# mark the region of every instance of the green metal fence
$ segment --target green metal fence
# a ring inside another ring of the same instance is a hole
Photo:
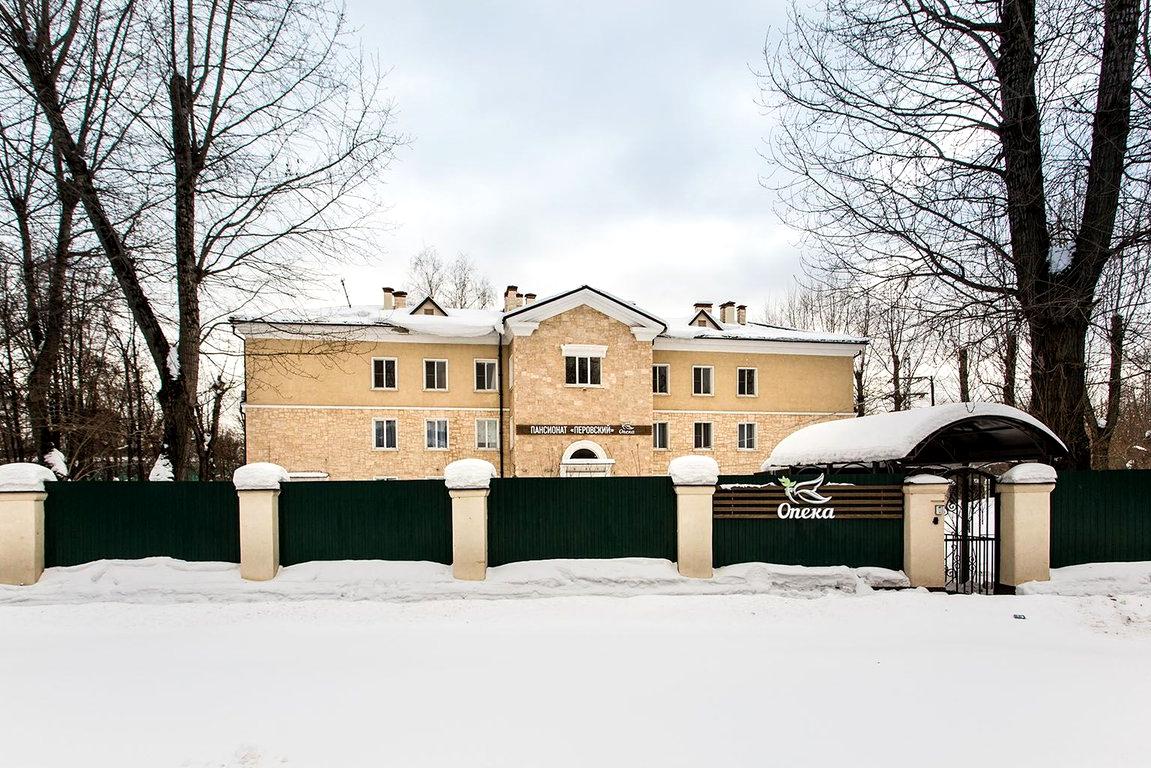
[[[449,495],[442,480],[405,480],[401,481],[343,481],[286,483],[281,486],[280,505],[280,556],[282,565],[318,560],[356,560],[365,559],[427,561],[450,564],[452,556],[451,507]]]
[[[518,561],[565,558],[609,558],[638,557],[676,559],[676,505],[674,489],[669,477],[616,477],[612,478],[505,478],[492,481],[488,515],[489,565],[495,566]]]
[[[45,510],[45,566],[69,566],[102,559],[135,559],[153,556],[164,556],[191,561],[240,562],[238,500],[232,482],[170,482],[160,483],[97,481],[49,483]]]
[[[1092,562],[1135,561],[1151,560],[1151,470],[1087,470],[1060,472],[1051,500],[1051,566],[1056,567]]]
[[[741,519],[716,519],[713,523],[713,557],[715,567],[745,562],[759,562],[790,565],[817,566],[843,565],[855,567],[874,566],[899,570],[903,567],[903,519],[843,519],[819,520]],[[903,483],[903,475],[881,474],[842,474],[829,476],[826,483],[842,483],[883,485]],[[759,484],[773,481],[772,477],[765,475],[721,476],[720,484],[746,483]],[[823,490],[834,496],[834,487],[825,485]]]

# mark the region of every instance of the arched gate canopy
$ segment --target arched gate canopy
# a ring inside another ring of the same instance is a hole
[[[986,463],[1004,461],[1049,461],[1067,454],[1066,446],[1046,425],[1023,411],[1006,405],[982,403],[958,403],[826,422],[802,428],[782,440],[764,463],[762,470],[793,466],[890,463],[906,465]]]

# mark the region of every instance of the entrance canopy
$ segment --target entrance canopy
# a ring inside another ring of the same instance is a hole
[[[890,463],[911,464],[953,464],[1032,460],[1047,461],[1067,454],[1066,446],[1048,427],[1030,415],[1010,406],[982,403],[957,403],[820,423],[803,428],[782,439],[764,463],[762,472],[778,467],[818,465]]]

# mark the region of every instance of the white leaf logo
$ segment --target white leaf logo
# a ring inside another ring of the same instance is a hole
[[[818,490],[826,476],[822,474],[812,480],[784,483],[785,494],[795,504],[824,504],[831,501],[830,497],[820,494]]]

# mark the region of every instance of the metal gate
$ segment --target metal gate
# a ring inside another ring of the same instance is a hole
[[[998,534],[999,530],[999,509],[995,475],[970,467],[961,467],[949,471],[947,475],[951,482],[946,506],[945,523],[945,564],[946,588],[948,592],[970,594],[994,594],[998,578],[999,562]]]

